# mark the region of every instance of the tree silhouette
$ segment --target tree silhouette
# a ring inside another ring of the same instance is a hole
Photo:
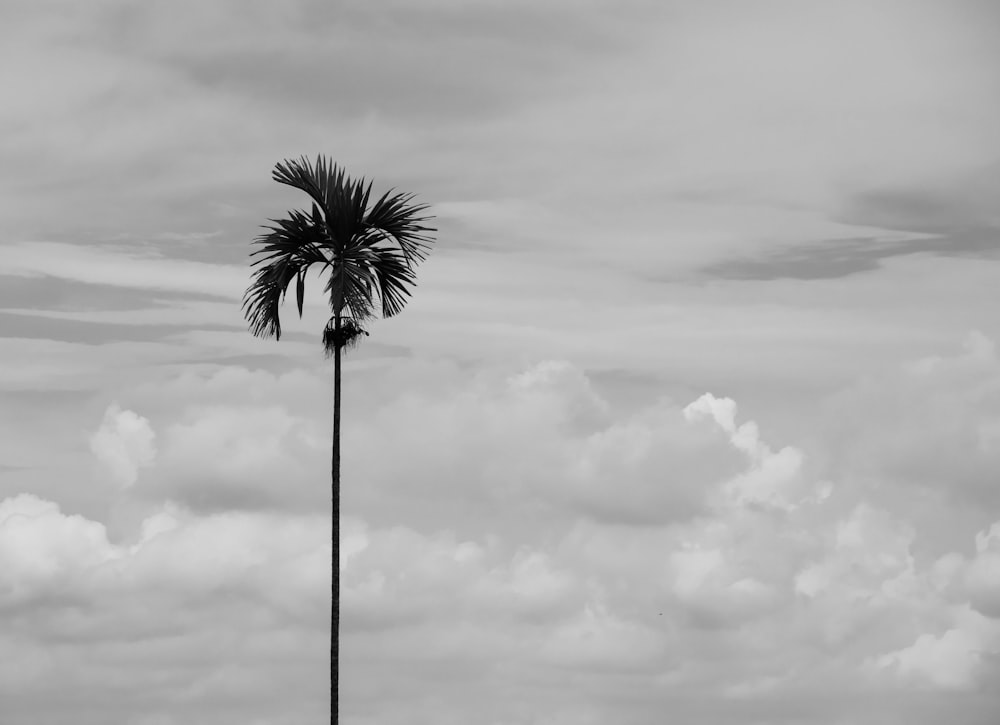
[[[243,300],[243,311],[254,336],[281,338],[279,307],[294,280],[299,317],[303,311],[306,272],[312,265],[320,265],[320,273],[329,272],[325,286],[332,314],[321,336],[326,357],[334,357],[334,402],[331,470],[332,482],[332,566],[330,674],[331,680],[331,724],[338,723],[340,446],[341,354],[356,345],[362,335],[369,335],[362,325],[374,317],[379,307],[382,317],[394,316],[403,309],[416,282],[414,267],[425,258],[433,243],[431,227],[424,226],[432,217],[422,215],[428,205],[413,204],[413,195],[387,192],[371,204],[371,183],[351,179],[341,168],[319,155],[313,165],[305,157],[276,164],[271,177],[276,181],[304,191],[312,198],[311,212],[292,210],[285,219],[273,219],[254,243],[261,246],[251,254],[257,267]]]

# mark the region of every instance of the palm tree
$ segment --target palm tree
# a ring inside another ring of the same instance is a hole
[[[319,265],[321,273],[330,271],[325,287],[332,314],[321,336],[326,356],[334,358],[334,402],[332,456],[332,538],[333,556],[331,618],[331,724],[338,720],[339,553],[341,352],[354,346],[362,335],[368,335],[361,325],[375,316],[376,307],[380,305],[382,317],[394,316],[402,310],[416,281],[413,267],[425,258],[434,240],[427,234],[437,230],[422,225],[432,217],[421,215],[428,205],[413,204],[413,194],[394,194],[392,189],[370,205],[371,182],[350,179],[343,170],[320,155],[313,166],[305,157],[276,164],[271,177],[276,181],[306,192],[312,199],[311,212],[292,210],[286,218],[272,221],[254,243],[262,245],[251,256],[262,255],[251,264],[259,265],[244,296],[243,310],[254,336],[281,338],[279,307],[291,282],[295,280],[298,311],[302,318],[306,271],[313,265]]]

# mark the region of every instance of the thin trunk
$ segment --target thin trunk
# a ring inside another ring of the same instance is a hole
[[[331,725],[337,725],[339,717],[339,558],[340,466],[340,416],[341,394],[341,346],[337,344],[335,348],[334,365],[334,403],[332,461],[332,571],[330,664],[331,688]],[[341,316],[339,312],[335,316],[335,327],[338,342],[341,328]]]

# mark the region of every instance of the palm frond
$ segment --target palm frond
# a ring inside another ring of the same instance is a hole
[[[289,283],[303,271],[303,264],[298,260],[286,259],[279,260],[256,271],[251,284],[244,296],[243,308],[245,317],[249,323],[252,334],[258,337],[274,337],[280,340],[281,328],[279,307]]]
[[[334,165],[332,172],[326,159],[322,156],[318,156],[314,167],[304,155],[300,159],[283,161],[276,164],[272,172],[272,177],[276,182],[288,185],[306,192],[320,208],[325,207],[331,188],[342,183],[344,172]]]
[[[355,318],[362,320],[372,317],[374,313],[374,299],[373,295],[377,283],[368,265],[348,255],[339,257],[332,265],[326,288],[329,297],[331,308],[335,313],[346,310]]]
[[[401,312],[416,284],[416,278],[413,268],[401,250],[382,247],[371,250],[370,265],[378,285],[378,293],[381,301],[383,317],[391,317]]]
[[[301,317],[304,292],[304,277],[307,270],[313,264],[329,265],[330,261],[323,251],[327,238],[323,227],[317,228],[305,213],[293,210],[287,219],[271,220],[274,225],[264,227],[269,232],[258,237],[254,243],[261,245],[260,249],[254,251],[250,257],[259,256],[251,265],[262,265],[255,272],[250,285],[244,295],[242,309],[254,336],[280,339],[281,329],[279,308],[293,279],[297,281],[296,294],[299,312]]]
[[[322,225],[317,225],[309,215],[299,210],[292,210],[287,218],[278,220],[271,218],[272,225],[263,226],[269,232],[259,236],[252,242],[262,247],[252,252],[250,256],[266,255],[252,262],[255,266],[271,259],[292,255],[298,256],[313,262],[326,263],[330,261],[323,249],[329,244],[328,237]]]
[[[413,204],[414,194],[393,194],[391,189],[375,203],[365,216],[366,236],[371,239],[383,239],[387,237],[399,245],[409,265],[425,259],[434,240],[427,234],[437,230],[422,224],[432,218],[420,214],[430,207],[425,204]]]
[[[364,178],[354,180],[341,168],[319,155],[314,164],[304,157],[296,160],[286,160],[276,164],[271,177],[276,181],[304,191],[314,200],[315,208],[321,212],[333,244],[339,251],[353,239],[364,232],[364,219],[371,192],[371,183],[366,183]]]

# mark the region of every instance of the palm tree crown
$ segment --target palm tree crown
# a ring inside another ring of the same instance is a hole
[[[313,165],[305,157],[276,164],[272,176],[275,181],[302,190],[312,198],[312,212],[292,210],[285,219],[275,219],[254,242],[262,246],[250,255],[259,257],[252,263],[259,266],[244,297],[243,311],[254,336],[281,338],[279,307],[291,282],[295,279],[298,310],[302,317],[306,272],[313,264],[330,273],[325,287],[334,317],[345,320],[339,335],[328,325],[323,341],[328,353],[335,347],[349,346],[360,334],[367,334],[359,325],[374,315],[378,303],[385,318],[401,312],[415,283],[414,265],[425,259],[433,240],[426,234],[435,230],[422,224],[430,219],[421,215],[428,205],[412,203],[413,194],[394,194],[391,189],[371,205],[371,182],[350,179],[343,169],[319,156]]]

